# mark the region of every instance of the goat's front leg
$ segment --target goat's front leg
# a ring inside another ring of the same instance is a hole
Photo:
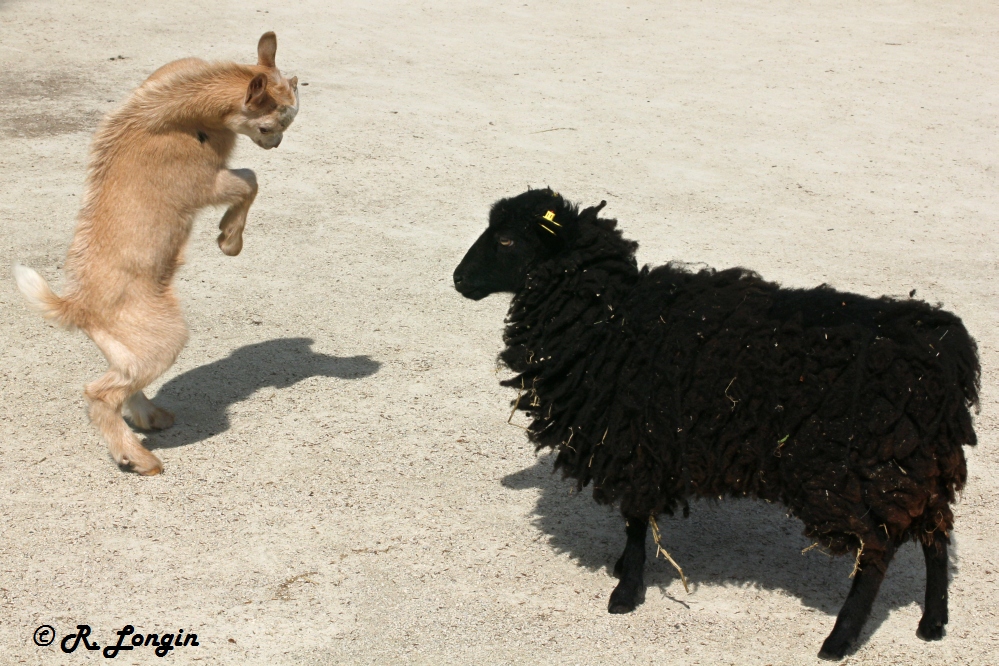
[[[216,177],[212,203],[216,205],[229,205],[219,224],[221,232],[217,240],[219,247],[226,255],[235,256],[240,253],[243,243],[242,235],[249,209],[255,198],[258,188],[254,171],[247,169],[223,169],[218,172]]]
[[[609,598],[608,611],[617,614],[631,612],[645,600],[644,566],[646,557],[645,544],[648,525],[648,517],[627,517],[626,522],[627,542],[623,553],[615,565],[614,573],[621,580]]]

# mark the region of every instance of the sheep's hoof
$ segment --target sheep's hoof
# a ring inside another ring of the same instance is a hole
[[[644,602],[645,598],[645,594],[644,585],[632,586],[625,587],[622,583],[611,594],[608,606],[608,612],[612,614],[621,614],[633,612],[637,606]]]
[[[843,643],[831,644],[828,638],[823,644],[818,656],[821,659],[829,661],[838,661],[843,659],[849,647],[849,643]]]
[[[942,639],[945,633],[943,623],[936,621],[923,621],[921,620],[917,629],[916,636],[925,641],[934,641]]]

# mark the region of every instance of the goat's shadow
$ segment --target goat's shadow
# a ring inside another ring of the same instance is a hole
[[[226,431],[230,426],[227,410],[232,405],[246,399],[259,389],[266,387],[285,388],[310,377],[329,377],[352,379],[369,376],[377,372],[381,364],[367,356],[337,357],[314,352],[311,348],[313,340],[306,338],[280,338],[241,347],[222,359],[196,368],[175,377],[162,386],[153,399],[158,405],[175,412],[178,421],[173,427],[155,433],[145,445],[152,449],[173,448],[195,443]]]
[[[664,546],[685,572],[694,595],[698,585],[732,585],[783,591],[801,600],[804,605],[829,615],[829,632],[851,586],[852,557],[830,557],[816,549],[802,553],[811,543],[803,536],[802,522],[786,517],[784,508],[759,501],[729,499],[691,503],[690,518],[662,516],[658,520]],[[553,454],[544,454],[532,466],[502,478],[503,486],[513,489],[539,488],[540,493],[535,510],[534,525],[549,537],[549,544],[558,552],[567,553],[580,564],[592,570],[607,569],[607,595],[618,582],[609,576],[625,545],[624,521],[619,512],[594,503],[589,490],[570,494],[574,481],[562,479],[560,473],[552,474]],[[921,549],[915,544],[904,544],[892,561],[870,617],[856,647],[863,645],[894,609],[916,602],[922,605],[925,586],[925,567]],[[649,535],[645,578],[650,600],[656,588],[667,598],[687,607],[683,591],[675,598],[664,591],[679,576],[669,563],[654,557],[654,546]],[[917,641],[915,634],[917,620],[912,620],[912,640]]]

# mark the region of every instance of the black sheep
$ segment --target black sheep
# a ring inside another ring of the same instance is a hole
[[[627,544],[614,570],[620,581],[609,600],[610,613],[630,612],[644,600],[645,538],[650,517],[688,509],[688,499],[750,496],[785,504],[805,525],[805,535],[836,554],[857,553],[852,587],[819,656],[841,659],[859,635],[896,548],[910,539],[922,542],[927,572],[925,608],[916,634],[927,641],[941,639],[947,619],[947,546],[953,523],[952,505],[967,476],[962,446],[976,444],[970,409],[977,406],[980,373],[975,343],[957,316],[921,301],[870,298],[829,288],[784,289],[743,268],[692,271],[679,264],[638,268],[634,255],[638,244],[624,239],[613,220],[597,217],[605,202],[582,211],[548,188],[497,201],[486,229],[454,272],[455,288],[476,301],[496,292],[513,292],[500,359],[517,374],[502,384],[522,390],[516,405],[533,419],[527,433],[538,449],[549,447],[558,451],[555,466],[582,487],[592,482],[595,501],[619,505],[626,520]]]

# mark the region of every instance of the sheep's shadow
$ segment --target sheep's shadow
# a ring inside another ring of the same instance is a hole
[[[369,376],[377,372],[381,364],[367,356],[339,357],[316,353],[311,348],[313,340],[306,338],[280,338],[241,347],[222,359],[196,368],[175,377],[162,386],[153,399],[159,405],[176,413],[177,421],[173,427],[155,433],[145,444],[150,449],[173,448],[198,442],[226,431],[230,426],[227,410],[232,405],[246,399],[263,387],[286,388],[305,379],[318,376],[351,379]]]
[[[768,590],[780,590],[799,598],[804,605],[830,615],[829,632],[850,588],[853,557],[829,557],[817,549],[801,554],[811,544],[803,535],[800,521],[786,517],[783,507],[758,501],[728,499],[720,501],[701,501],[691,504],[689,518],[663,516],[658,520],[664,545],[684,570],[693,594],[698,585],[746,585]],[[569,494],[574,482],[562,479],[560,473],[552,474],[553,454],[544,454],[532,466],[501,479],[504,486],[515,490],[539,488],[534,524],[549,537],[549,543],[556,551],[567,553],[580,564],[594,571],[605,567],[609,576],[625,545],[624,522],[617,510],[595,504],[589,491]],[[923,601],[925,585],[925,567],[921,550],[916,544],[905,544],[894,558],[857,646],[863,645],[894,609]],[[679,575],[664,559],[653,559],[654,549],[650,535],[645,579],[650,597],[657,586],[665,596],[685,606],[683,592],[675,598],[664,591]],[[607,590],[608,595],[618,581],[610,577]],[[914,641],[916,625],[914,620],[912,630]]]

